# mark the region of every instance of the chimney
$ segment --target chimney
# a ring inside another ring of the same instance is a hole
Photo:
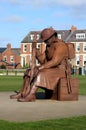
[[[74,26],[71,27],[71,32],[73,32],[77,30],[78,29]]]
[[[7,45],[7,49],[11,49],[11,44],[9,42]]]

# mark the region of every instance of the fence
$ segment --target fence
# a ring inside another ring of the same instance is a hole
[[[19,76],[23,76],[26,69],[0,69],[0,75],[9,75],[12,76],[10,75]]]
[[[81,75],[86,75],[86,71],[85,67],[79,67],[78,69],[74,69],[73,67],[72,72],[72,74]]]

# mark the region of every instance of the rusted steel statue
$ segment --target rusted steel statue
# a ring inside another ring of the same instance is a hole
[[[46,45],[46,49],[45,52],[41,54],[41,52],[40,51],[36,49],[36,36],[33,44],[33,56],[34,54],[33,61],[34,63],[32,69],[27,69],[24,76],[24,83],[22,88],[20,92],[14,95],[11,95],[10,98],[12,99],[16,99],[21,102],[26,102],[35,101],[36,99],[36,93],[38,90],[38,88],[42,88],[48,91],[49,90],[54,91],[58,83],[61,78],[67,78],[68,88],[68,92],[71,93],[71,88],[69,78],[71,74],[71,69],[70,65],[68,61],[69,57],[69,52],[67,44],[57,38],[57,32],[52,28],[45,28],[41,33],[41,39],[43,43],[44,41]],[[36,67],[35,62],[36,58],[40,62],[40,66],[38,67]]]

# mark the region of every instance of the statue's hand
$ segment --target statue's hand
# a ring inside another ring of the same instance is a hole
[[[34,69],[34,73],[33,77],[36,77],[39,71],[38,67],[35,67]]]

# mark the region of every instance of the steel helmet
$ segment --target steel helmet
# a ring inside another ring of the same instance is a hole
[[[44,41],[48,40],[51,36],[57,33],[53,28],[45,28],[41,33],[41,40]]]

